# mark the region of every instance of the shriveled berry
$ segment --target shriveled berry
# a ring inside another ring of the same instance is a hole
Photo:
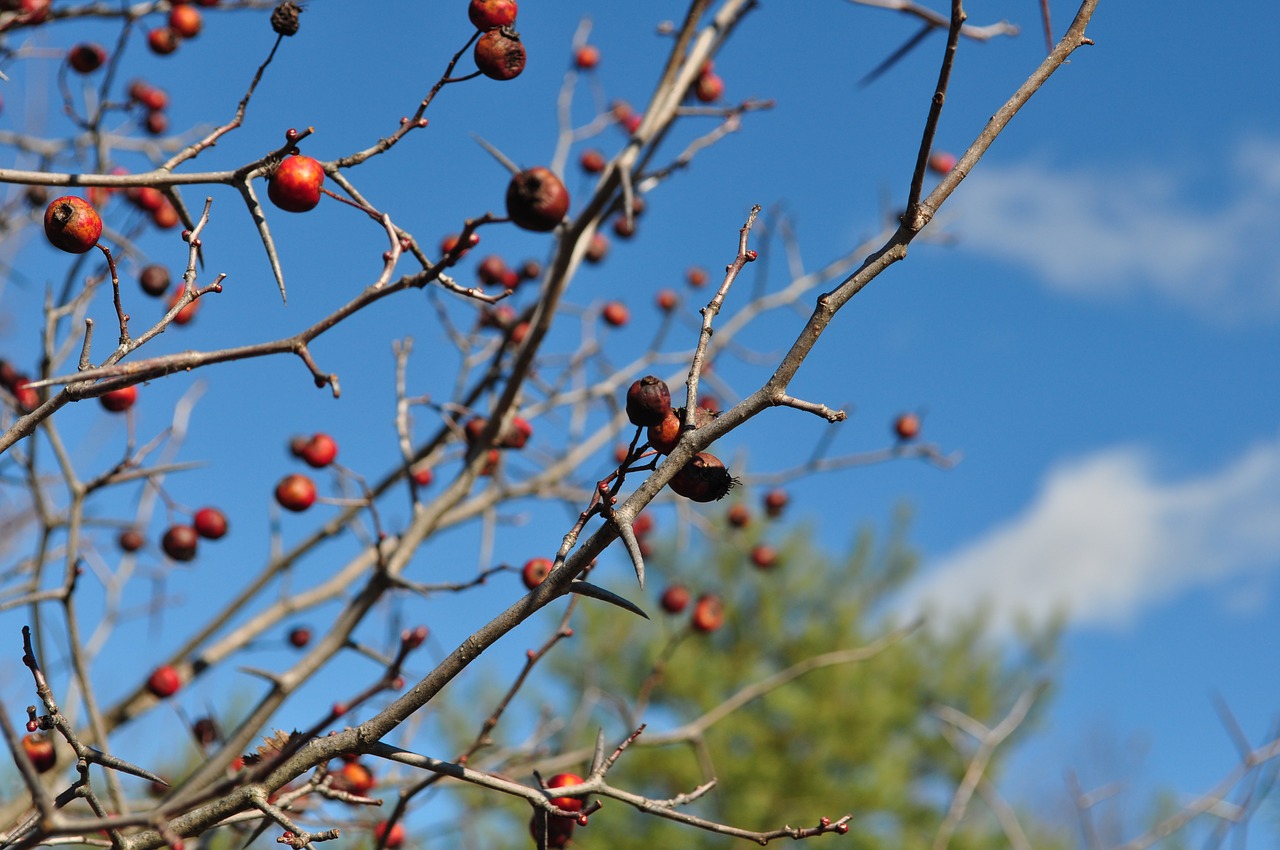
[[[47,206],[44,218],[44,227],[47,239],[53,246],[69,253],[80,254],[89,251],[97,244],[102,232],[102,220],[91,204],[79,197],[70,195],[57,198]]]
[[[553,562],[545,557],[539,557],[528,560],[521,571],[522,581],[527,588],[531,590],[537,587],[545,580],[552,570]]]
[[[186,562],[195,560],[199,536],[194,528],[188,525],[178,524],[168,528],[162,538],[161,545],[164,552],[175,561]]]
[[[697,502],[708,502],[722,499],[738,481],[727,470],[719,458],[707,452],[700,452],[688,461],[669,482],[671,489],[679,495]]]
[[[661,422],[648,428],[646,436],[649,443],[655,450],[662,454],[668,454],[674,449],[680,438],[682,426],[681,419],[675,410],[670,410]]]
[[[513,177],[509,184],[506,195],[507,214],[518,227],[538,232],[552,231],[564,218],[570,206],[570,196],[562,181],[551,171],[545,167],[537,166],[520,172]]]
[[[486,76],[492,79],[503,81],[515,78],[524,70],[527,58],[525,48],[517,32],[508,25],[498,29],[488,30],[477,42],[473,51],[473,57],[478,69]]]
[[[193,518],[193,526],[200,537],[211,540],[221,539],[228,531],[228,524],[225,514],[219,509],[212,507],[204,507],[197,511]]]
[[[282,36],[291,37],[298,32],[300,25],[300,13],[304,10],[293,0],[285,0],[276,6],[270,17],[270,23],[274,32]]]
[[[626,410],[629,421],[634,425],[646,427],[660,424],[672,410],[669,388],[663,380],[653,375],[648,375],[632,383],[626,395]]]

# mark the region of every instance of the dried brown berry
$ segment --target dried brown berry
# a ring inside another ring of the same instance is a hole
[[[503,81],[513,79],[524,70],[526,62],[526,52],[518,33],[512,28],[507,26],[486,32],[477,42],[473,51],[473,57],[479,70],[489,78]]]
[[[569,209],[570,197],[562,181],[549,169],[538,166],[521,171],[512,178],[506,194],[506,204],[508,215],[515,224],[521,228],[538,232],[547,232],[553,230],[563,220]]]
[[[669,388],[659,377],[648,375],[633,383],[627,392],[626,401],[626,410],[628,418],[632,424],[645,427],[659,425],[671,411],[671,404]]]
[[[171,282],[171,277],[167,268],[157,264],[152,264],[143,268],[139,275],[139,282],[142,289],[146,294],[155,297],[161,297],[168,289]]]
[[[739,482],[728,471],[717,457],[707,452],[700,452],[687,462],[669,483],[672,490],[677,494],[698,502],[716,501],[724,497]]]
[[[299,17],[302,10],[300,6],[292,0],[286,0],[276,7],[271,14],[270,21],[273,31],[282,36],[293,36],[299,31]]]

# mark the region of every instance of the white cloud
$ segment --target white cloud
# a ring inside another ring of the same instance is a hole
[[[1065,615],[1069,624],[1114,627],[1129,624],[1146,609],[1194,589],[1216,588],[1222,604],[1240,611],[1239,593],[1244,586],[1263,593],[1270,579],[1266,572],[1280,569],[1280,438],[1252,448],[1224,467],[1202,477],[1169,483],[1157,480],[1149,456],[1137,449],[1120,447],[1054,468],[1046,477],[1034,502],[1020,515],[992,530],[976,541],[928,566],[925,574],[907,593],[906,611],[926,610],[938,616],[971,614],[979,605],[988,605],[995,630],[1009,630],[1020,616],[1041,625],[1057,614]]]
[[[961,246],[1028,267],[1055,290],[1095,298],[1118,297],[1148,291],[1219,320],[1272,319],[1280,312],[1280,140],[1253,139],[1238,145],[1233,160],[1207,176],[1225,188],[1223,200],[1215,204],[1195,196],[1195,190],[1171,171],[1145,166],[1107,173],[1092,171],[1062,172],[1037,164],[995,166],[979,165],[955,199],[957,219],[954,228],[961,236]]]

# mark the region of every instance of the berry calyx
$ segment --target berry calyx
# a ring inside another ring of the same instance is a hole
[[[93,206],[83,199],[76,196],[61,196],[47,206],[44,218],[44,227],[47,239],[53,246],[69,253],[80,254],[89,251],[97,244],[102,232],[102,220]]]
[[[167,698],[177,693],[181,686],[181,679],[178,673],[172,666],[164,665],[153,671],[147,682],[147,690],[159,699]]]
[[[626,410],[629,421],[634,425],[646,427],[657,425],[663,422],[671,412],[671,402],[669,388],[662,379],[652,375],[648,375],[632,383],[626,395]]]
[[[99,397],[100,402],[104,409],[110,412],[124,412],[133,406],[137,399],[138,393],[136,386],[133,385],[112,390]]]
[[[553,562],[545,557],[537,557],[526,562],[521,572],[521,577],[525,587],[531,590],[539,586],[548,576],[552,570]]]
[[[321,187],[324,181],[324,169],[316,159],[300,155],[294,155],[285,159],[276,168],[268,182],[268,196],[273,203],[282,210],[298,213],[309,211],[317,206],[321,197]]]
[[[660,599],[660,604],[664,611],[671,614],[678,614],[684,611],[691,599],[690,591],[683,585],[677,584],[669,587],[665,590]]]
[[[473,51],[473,57],[478,69],[486,76],[492,79],[503,81],[515,78],[524,70],[527,58],[525,48],[517,32],[509,26],[504,26],[499,29],[489,30],[478,40]]]
[[[726,495],[738,481],[727,470],[720,459],[707,452],[700,452],[690,459],[670,481],[669,485],[674,492],[693,501],[702,502],[717,501]]]
[[[482,32],[513,25],[516,19],[518,11],[518,4],[513,0],[471,0],[468,9],[468,16],[474,26]]]
[[[199,536],[194,528],[188,525],[178,524],[168,528],[162,537],[161,546],[164,552],[175,561],[184,562],[195,560]]]
[[[566,217],[570,204],[569,194],[562,181],[551,171],[545,167],[537,166],[520,172],[513,177],[509,184],[506,195],[507,214],[518,227],[537,232],[550,232]]]
[[[225,514],[219,509],[212,507],[205,507],[198,510],[193,517],[193,526],[197,534],[204,539],[216,540],[225,536],[228,530],[228,524]]]
[[[292,512],[303,512],[313,505],[317,497],[317,492],[315,484],[308,476],[295,473],[287,476],[280,481],[275,489],[275,499],[284,508]]]
[[[704,634],[713,632],[721,627],[724,621],[724,612],[723,605],[718,596],[709,594],[701,596],[697,601],[691,619],[691,625],[694,631]]]

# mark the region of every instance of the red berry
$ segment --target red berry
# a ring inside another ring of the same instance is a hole
[[[700,267],[695,266],[686,270],[686,279],[689,286],[693,288],[699,288],[706,284],[708,277],[707,272]]]
[[[545,580],[552,570],[553,563],[550,559],[539,557],[528,560],[521,571],[522,581],[527,588],[531,590],[537,587]]]
[[[195,560],[199,536],[194,528],[188,525],[178,524],[168,528],[162,538],[161,545],[164,552],[175,561],[188,562]]]
[[[680,614],[687,606],[691,597],[689,590],[683,585],[677,584],[669,587],[665,590],[660,599],[660,605],[668,614]]]
[[[156,136],[164,135],[168,128],[168,119],[165,113],[158,111],[152,111],[147,114],[143,125],[149,135]]]
[[[168,96],[162,89],[151,86],[143,80],[135,80],[130,85],[128,92],[131,99],[137,102],[150,111],[160,111],[168,107]]]
[[[376,783],[374,778],[369,769],[359,762],[350,762],[345,764],[335,777],[333,785],[347,792],[357,796],[365,796],[372,790]]]
[[[723,605],[718,596],[708,594],[698,598],[691,619],[692,628],[697,632],[706,634],[715,631],[723,625],[724,619]]]
[[[138,393],[136,386],[133,385],[112,390],[99,397],[100,402],[107,411],[114,412],[124,412],[133,406],[136,401]]]
[[[83,198],[68,195],[57,198],[47,206],[44,217],[44,227],[47,239],[54,246],[69,253],[80,254],[91,250],[97,243],[101,235],[103,225],[98,212]]]
[[[145,539],[141,532],[135,528],[129,528],[121,531],[117,539],[117,543],[122,550],[126,552],[134,552],[140,550],[145,543]]]
[[[484,33],[477,42],[473,51],[473,58],[479,70],[489,78],[503,81],[515,78],[524,70],[526,63],[526,50],[516,31],[509,26],[505,26],[500,29],[493,29]]]
[[[507,263],[498,255],[488,255],[481,260],[477,267],[477,276],[482,284],[492,286],[500,284],[508,271]]]
[[[432,468],[428,466],[421,466],[413,471],[412,473],[415,484],[420,487],[424,487],[429,486],[432,482],[434,477]]]
[[[536,842],[541,842],[543,838],[543,827],[541,823],[545,822],[545,837],[546,847],[556,850],[564,847],[570,842],[576,823],[574,818],[551,816],[542,818],[539,812],[535,812],[531,819],[529,827],[530,834]]]
[[[593,174],[602,172],[608,163],[603,153],[595,149],[588,149],[581,154],[579,162],[580,166],[585,172]]]
[[[722,97],[724,90],[724,83],[722,78],[710,71],[699,75],[694,85],[694,94],[697,100],[704,103],[709,103],[717,101]]]
[[[190,39],[198,35],[202,27],[202,16],[197,10],[189,5],[175,5],[171,10],[168,21],[170,28],[180,37]]]
[[[164,665],[153,671],[147,682],[147,689],[155,696],[162,699],[169,697],[176,693],[181,688],[181,680],[179,674],[172,666]]]
[[[126,190],[126,197],[142,210],[151,213],[163,207],[166,200],[161,192],[153,187],[141,187]]]
[[[776,566],[778,557],[775,549],[767,544],[759,544],[752,548],[750,556],[752,562],[758,569],[769,569]]]
[[[570,773],[563,773],[552,776],[546,783],[546,789],[552,789],[566,787],[580,784],[584,781],[580,776]],[[577,797],[555,797],[550,800],[551,804],[565,811],[577,812],[582,810],[585,800]]]
[[[610,248],[610,243],[606,235],[598,231],[593,233],[584,254],[584,259],[589,263],[594,264],[598,264],[604,260],[607,256]]]
[[[902,441],[908,441],[914,439],[919,435],[921,428],[921,422],[919,416],[914,413],[905,413],[898,416],[895,420],[893,426],[893,430],[898,439]]]
[[[221,539],[228,531],[228,522],[222,511],[213,507],[204,507],[197,511],[193,518],[193,526],[200,537],[211,540]]]
[[[750,511],[745,504],[740,503],[731,506],[726,515],[729,525],[735,528],[744,528],[750,524],[751,516]]]
[[[478,474],[481,476],[491,476],[495,474],[500,464],[501,456],[498,449],[494,448],[488,451],[485,464],[481,468]]]
[[[139,282],[142,289],[146,294],[155,297],[161,297],[168,289],[171,282],[170,273],[166,267],[156,264],[152,264],[143,268],[139,275]]]
[[[169,229],[174,227],[178,224],[180,219],[176,209],[166,197],[161,206],[152,212],[151,216],[152,222],[157,228],[164,229]]]
[[[338,453],[338,447],[333,438],[324,433],[316,433],[302,445],[298,455],[305,463],[314,468],[325,468],[334,461]]]
[[[318,205],[321,195],[321,188],[325,176],[323,168],[317,160],[305,156],[295,155],[287,158],[279,164],[269,180],[268,187],[268,195],[271,201],[282,210],[299,213],[309,211]]]
[[[275,498],[280,505],[291,512],[301,512],[307,510],[316,501],[317,493],[315,484],[308,476],[296,473],[287,476],[280,481],[275,490]]]
[[[178,325],[185,325],[189,323],[193,320],[201,302],[198,298],[192,301],[180,310],[174,317],[172,323]],[[179,285],[175,290],[168,302],[168,308],[172,309],[182,297],[183,293],[183,288]]]
[[[374,828],[374,836],[376,842],[391,850],[401,847],[404,841],[405,833],[402,823],[397,822],[391,826],[388,832],[387,822],[381,822]]]
[[[468,9],[468,15],[472,23],[479,30],[483,32],[502,27],[513,25],[517,17],[518,5],[514,0],[471,0]]]
[[[155,28],[149,32],[147,38],[148,45],[152,52],[158,55],[167,55],[173,53],[179,45],[179,36],[170,26]]]
[[[642,512],[637,516],[632,524],[633,533],[638,537],[643,537],[651,532],[655,526],[655,522],[651,514],[647,512]]]
[[[67,63],[78,73],[87,74],[96,70],[104,64],[107,58],[106,52],[100,45],[92,43],[82,43],[72,47],[67,53]]]
[[[632,383],[626,395],[626,410],[629,421],[634,425],[647,427],[661,424],[671,411],[671,404],[669,388],[659,377],[648,375]]]
[[[542,274],[542,267],[540,262],[535,259],[526,259],[521,265],[519,272],[520,277],[524,280],[534,280],[540,278]]]
[[[288,634],[287,639],[291,646],[298,649],[305,648],[311,640],[312,634],[310,629],[305,627],[299,626],[291,629]]]
[[[661,289],[656,296],[656,304],[661,311],[668,313],[675,309],[678,304],[678,296],[672,289]]]
[[[509,184],[506,195],[506,204],[508,215],[515,224],[523,229],[539,232],[550,232],[563,220],[569,209],[570,197],[561,180],[547,168],[538,166],[520,172],[513,177]]]
[[[616,301],[610,301],[604,305],[601,315],[603,320],[612,327],[621,327],[626,325],[629,320],[629,310],[622,302]]]
[[[937,174],[943,176],[947,175],[955,166],[957,162],[956,156],[950,153],[943,151],[933,151],[928,158],[928,168]]]
[[[662,454],[669,454],[678,442],[681,434],[682,425],[680,417],[675,410],[671,410],[661,422],[648,428],[646,436],[649,443],[655,450]]]
[[[768,492],[765,496],[763,502],[764,508],[767,516],[771,518],[775,518],[779,517],[789,501],[789,495],[784,489],[775,489]]]
[[[717,457],[707,452],[700,452],[690,459],[669,482],[671,489],[679,495],[697,502],[708,502],[723,499],[737,482]]]
[[[574,56],[575,65],[582,70],[588,70],[593,69],[599,64],[600,56],[600,52],[598,48],[592,45],[583,45],[576,50]]]
[[[612,228],[616,236],[622,239],[629,239],[635,235],[636,230],[635,217],[629,218],[624,214],[619,214],[613,221]]]
[[[42,732],[32,732],[22,738],[22,747],[26,755],[38,773],[44,773],[53,768],[56,762],[56,753],[54,745],[49,736]]]

